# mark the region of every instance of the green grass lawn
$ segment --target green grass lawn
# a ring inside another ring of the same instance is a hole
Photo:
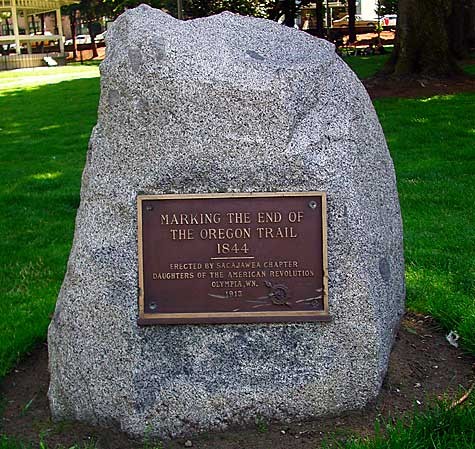
[[[83,68],[66,67],[53,69],[38,76],[36,70],[33,77],[27,71],[1,72],[0,87],[1,140],[0,146],[0,273],[0,378],[6,373],[23,353],[39,341],[43,341],[48,323],[63,276],[73,234],[75,213],[79,202],[80,181],[89,135],[95,122],[99,88],[98,71],[95,67],[96,78],[90,78],[90,71],[84,73]],[[64,76],[77,78],[86,75],[85,79],[58,82],[58,78]],[[11,80],[16,80],[24,87],[12,86]],[[44,84],[52,81],[57,84]]]
[[[464,71],[469,74],[473,76],[475,76],[475,64],[464,64],[463,67]]]
[[[353,70],[357,74],[360,79],[365,79],[374,75],[383,68],[389,58],[389,53],[384,55],[364,56],[344,56],[343,59]],[[475,75],[475,65],[472,58],[471,63],[462,62],[460,65],[464,72],[470,75]]]
[[[407,293],[408,308],[433,315],[449,330],[456,329],[462,337],[463,346],[475,355],[475,174],[475,94],[460,94],[422,99],[383,99],[375,101],[375,106],[384,129],[396,168],[404,225]]]
[[[77,63],[61,67],[50,68],[48,67],[41,67],[33,69],[27,69],[7,71],[0,72],[0,95],[6,91],[18,88],[25,89],[31,89],[41,85],[57,83],[68,80],[74,80],[86,78],[95,78],[99,77],[99,70],[96,60],[92,64],[80,65]]]
[[[352,69],[356,73],[360,79],[368,78],[376,74],[384,65],[389,58],[389,53],[384,55],[364,56],[345,56],[342,58]]]
[[[22,355],[38,342],[45,340],[47,327],[64,274],[73,234],[75,213],[79,202],[80,181],[90,132],[95,123],[99,89],[98,70],[96,66],[70,66],[36,72],[20,71],[0,73],[0,105],[2,138],[0,145],[0,326],[0,378],[8,372]],[[384,129],[396,167],[404,224],[407,289],[407,304],[412,310],[434,315],[447,330],[455,330],[460,334],[462,346],[475,355],[475,149],[475,93],[419,99],[380,99],[374,103]],[[418,420],[410,429],[421,426],[431,430],[432,438],[439,438],[446,428],[443,419],[453,419],[455,429],[461,422],[475,429],[474,405],[462,408],[462,417],[445,415],[437,421],[435,412],[429,413],[429,421]],[[355,67],[360,76],[366,76],[386,57],[371,57],[365,66],[364,59],[358,60]],[[428,446],[415,445],[367,446],[373,448],[424,448]],[[473,446],[458,444],[432,447],[475,447],[475,435],[472,431]]]
[[[436,404],[426,411],[419,411],[403,419],[399,419],[395,423],[376,423],[376,436],[371,438],[358,438],[340,443],[330,440],[324,448],[344,449],[475,449],[475,403],[472,399],[470,404],[463,407],[450,408],[442,404]]]

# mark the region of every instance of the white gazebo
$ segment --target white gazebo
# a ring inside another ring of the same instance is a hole
[[[0,45],[9,44],[14,43],[17,55],[21,55],[21,45],[27,43],[28,53],[32,54],[31,44],[36,42],[53,41],[59,41],[60,54],[64,56],[64,38],[60,8],[64,5],[67,5],[80,2],[77,0],[0,0],[0,12],[9,12],[11,15],[11,19],[13,27],[13,35],[0,35]],[[21,13],[28,24],[28,17],[32,15],[37,15],[50,12],[55,12],[58,34],[40,34],[30,35],[27,33],[21,36],[19,32],[18,18]]]

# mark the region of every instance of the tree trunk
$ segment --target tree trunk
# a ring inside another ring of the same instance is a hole
[[[349,18],[348,22],[349,34],[349,42],[352,43],[356,41],[357,40],[356,35],[356,25],[355,21],[356,11],[356,0],[348,0],[348,14]]]
[[[296,10],[295,0],[284,0],[282,3],[282,10],[285,16],[285,18],[283,24],[289,27],[294,27],[295,24]]]
[[[466,38],[468,48],[474,48],[475,46],[475,0],[471,0],[467,9],[467,16],[468,28]]]
[[[94,31],[91,20],[89,20],[87,25],[88,27],[89,34],[91,38],[91,44],[92,56],[93,58],[97,58],[98,56],[97,47],[95,41],[95,36]]]
[[[467,56],[469,52],[471,44],[470,39],[471,35],[475,30],[475,21],[472,13],[475,5],[475,0],[462,0],[458,2],[454,2],[452,11],[450,15],[448,24],[449,40],[450,49],[455,57],[461,59]]]
[[[40,30],[42,35],[46,34],[45,33],[45,13],[42,13],[39,15],[40,19]],[[42,41],[40,45],[40,52],[44,52],[44,41]]]
[[[203,17],[207,16],[211,14],[211,2],[208,0],[194,0],[196,1],[188,2],[187,12],[188,10],[192,18],[199,17]]]
[[[35,15],[31,15],[31,22],[34,34],[36,35],[37,32],[35,19]]]
[[[77,58],[77,54],[76,33],[76,28],[77,24],[76,15],[76,11],[74,9],[70,14],[71,33],[72,35],[73,44],[72,48],[73,58],[75,61]]]
[[[399,0],[399,9],[395,44],[393,52],[383,72],[398,76],[425,75],[435,77],[447,77],[459,72],[458,68],[449,43],[448,22],[455,0]]]
[[[324,13],[323,0],[316,0],[316,36],[322,38],[325,36],[324,17]]]
[[[7,46],[6,51],[3,46],[4,45],[0,46],[1,52],[3,54],[8,55],[10,51],[10,44],[7,44]],[[6,34],[9,35],[10,35],[10,28],[9,19],[7,18],[5,18],[6,26]]]

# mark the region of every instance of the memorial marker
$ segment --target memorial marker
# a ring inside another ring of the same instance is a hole
[[[401,221],[394,169],[379,121],[367,92],[330,43],[271,21],[226,13],[184,22],[143,4],[122,14],[107,31],[107,57],[101,64],[101,92],[97,123],[91,136],[83,177],[74,238],[66,273],[48,335],[51,413],[54,420],[77,420],[114,427],[138,437],[170,438],[255,423],[255,417],[276,421],[310,419],[363,407],[377,396],[385,375],[391,348],[404,308],[404,268]]]
[[[142,195],[138,197],[138,230],[139,242],[140,324],[217,323],[305,321],[328,321],[326,242],[326,198],[322,192],[303,193],[275,193],[195,195]]]

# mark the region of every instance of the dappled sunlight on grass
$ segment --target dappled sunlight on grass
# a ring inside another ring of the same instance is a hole
[[[48,180],[57,178],[63,175],[62,174],[61,172],[54,172],[52,173],[44,173],[32,175],[33,176],[29,177],[35,180]]]
[[[419,117],[421,118],[416,117],[411,120],[415,123],[424,124],[424,123],[428,123],[429,120],[426,118]]]
[[[440,101],[449,101],[454,99],[455,95],[453,94],[449,94],[445,95],[437,95],[430,97],[425,98],[421,98],[414,100],[422,103],[426,103],[439,100]]]
[[[0,96],[4,95],[6,91],[18,89],[32,91],[36,90],[40,86],[47,84],[54,84],[69,80],[80,79],[95,78],[99,77],[99,69],[96,65],[82,66],[72,66],[68,65],[63,67],[46,67],[14,70],[10,71],[0,72]]]
[[[8,126],[6,126],[7,124],[4,120],[1,126],[0,130],[2,133],[2,135],[10,135],[21,132],[21,127],[22,129],[23,124],[19,122],[8,122]]]
[[[99,78],[68,81],[63,81],[57,84],[39,86],[33,92],[22,89],[4,91],[1,101],[10,112],[4,116],[1,126],[3,135],[9,135],[11,139],[5,147],[2,157],[16,157],[18,151],[23,151],[23,146],[37,150],[27,151],[23,154],[26,163],[29,159],[37,160],[37,151],[47,153],[49,158],[56,153],[56,149],[63,153],[62,145],[74,146],[76,141],[89,137],[91,124],[95,121],[99,88]]]
[[[60,128],[60,125],[56,124],[54,125],[50,125],[39,128],[40,131],[48,131]]]

